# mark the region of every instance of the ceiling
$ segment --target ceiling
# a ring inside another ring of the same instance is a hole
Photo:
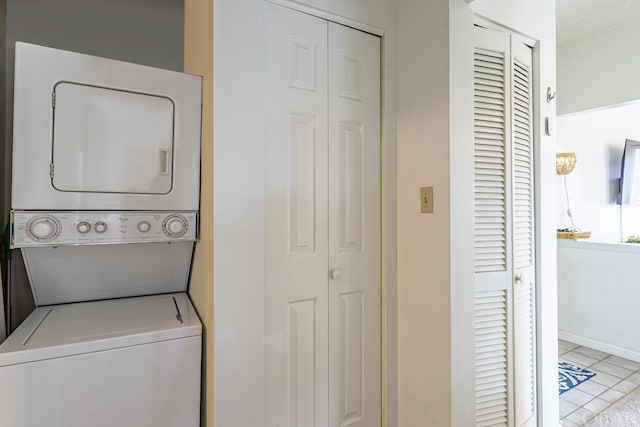
[[[640,19],[640,0],[556,0],[557,28],[557,43],[559,44],[605,30],[616,25],[635,20]]]

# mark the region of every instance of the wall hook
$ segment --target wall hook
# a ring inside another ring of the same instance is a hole
[[[553,91],[551,87],[548,87],[547,90],[547,102],[550,103],[556,96],[556,91]]]

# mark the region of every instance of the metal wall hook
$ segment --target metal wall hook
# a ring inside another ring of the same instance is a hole
[[[553,91],[551,87],[548,87],[547,90],[547,102],[549,103],[557,96],[556,91]]]

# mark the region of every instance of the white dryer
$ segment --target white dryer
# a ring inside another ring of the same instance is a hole
[[[16,43],[16,51],[11,230],[12,248],[21,250],[37,308],[0,346],[0,424],[15,427],[135,426],[140,427],[199,427],[200,401],[201,323],[186,293],[194,245],[197,238],[200,165],[201,77],[23,43]]]
[[[192,75],[18,42],[15,51],[12,193],[12,210],[197,210],[199,205],[201,96],[202,78]]]

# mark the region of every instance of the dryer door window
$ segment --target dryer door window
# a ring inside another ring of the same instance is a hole
[[[174,118],[174,103],[167,97],[158,96],[68,82],[61,82],[55,85],[53,107],[53,145],[51,179],[53,187],[60,191],[77,192],[147,194],[167,194],[172,190]]]

